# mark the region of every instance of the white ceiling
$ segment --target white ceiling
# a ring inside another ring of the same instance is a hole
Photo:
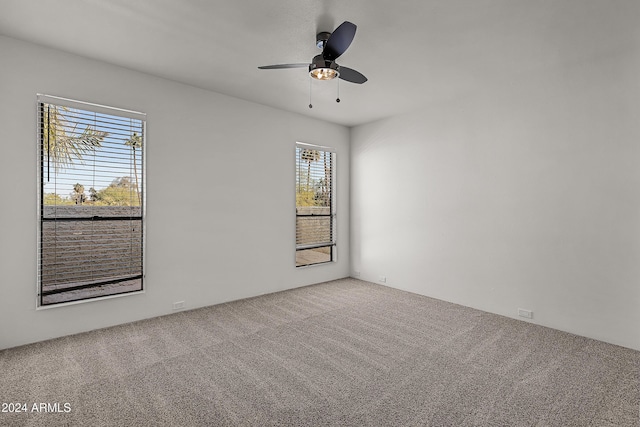
[[[0,34],[36,43],[259,103],[349,126],[361,124],[460,96],[479,87],[488,90],[517,84],[538,71],[542,72],[625,49],[639,49],[640,0],[264,0],[0,0]],[[306,69],[258,70],[259,65],[310,61],[319,52],[314,44],[317,31],[331,31],[346,19],[359,27],[352,45],[337,62],[364,73],[370,80],[362,85],[340,82],[340,104],[335,103],[337,81],[313,82],[313,109],[309,109],[309,79]]]

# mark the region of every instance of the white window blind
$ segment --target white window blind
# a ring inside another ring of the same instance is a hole
[[[38,283],[39,304],[42,306],[139,291],[143,289],[145,178],[145,118],[144,114],[43,95],[38,95],[39,158],[38,177],[39,184]]]
[[[334,198],[335,186],[334,178],[335,154],[330,148],[307,144],[299,143],[296,146],[296,266],[298,267],[334,261],[336,248],[335,233],[335,202]]]

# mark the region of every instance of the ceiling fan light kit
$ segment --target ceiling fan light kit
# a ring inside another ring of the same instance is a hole
[[[311,77],[317,80],[330,80],[339,77],[339,68],[337,64],[333,61],[326,61],[322,55],[317,55],[309,66],[309,73]]]
[[[308,67],[310,77],[317,80],[324,81],[338,78],[352,83],[361,84],[365,83],[368,79],[358,71],[339,65],[334,61],[346,51],[355,37],[356,25],[348,21],[344,21],[341,25],[337,27],[333,33],[325,32],[321,32],[316,35],[316,46],[323,51],[321,54],[314,57],[310,63],[283,64],[263,66],[257,67],[260,69],[276,69],[299,68]],[[340,103],[339,97],[335,100]],[[311,102],[308,107],[312,108]]]

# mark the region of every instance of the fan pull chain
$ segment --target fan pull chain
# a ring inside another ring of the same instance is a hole
[[[312,84],[311,78],[309,78],[309,107],[310,109],[313,108],[312,103]]]
[[[340,99],[340,80],[338,77],[337,86],[337,96],[336,101],[338,104],[341,100]]]

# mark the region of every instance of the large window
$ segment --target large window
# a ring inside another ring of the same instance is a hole
[[[329,148],[300,143],[296,144],[296,266],[298,267],[334,261],[336,256],[335,225],[335,185],[334,181],[335,153]]]
[[[39,224],[38,243],[38,294],[40,306],[83,300],[139,291],[143,289],[143,260],[145,188],[145,114],[116,109],[38,94],[38,183]]]

